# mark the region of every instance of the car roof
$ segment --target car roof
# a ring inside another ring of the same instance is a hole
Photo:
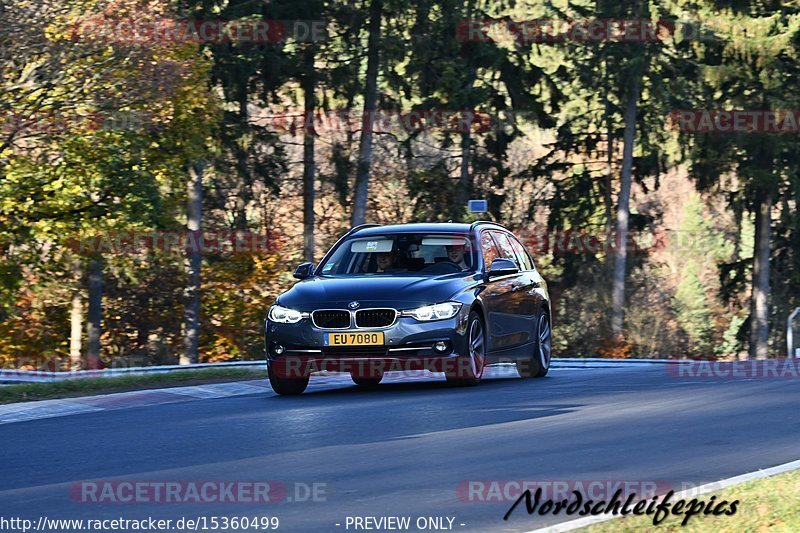
[[[394,233],[424,232],[439,233],[470,233],[474,226],[486,224],[505,229],[497,223],[480,221],[471,224],[467,223],[415,223],[388,225],[379,226],[375,225],[366,226],[351,232],[351,235],[365,236],[376,235],[382,235]]]

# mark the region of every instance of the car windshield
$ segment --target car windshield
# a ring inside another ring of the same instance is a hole
[[[384,235],[372,235],[368,237],[355,236],[342,243],[321,267],[318,273],[324,276],[401,275],[407,274],[420,275],[438,275],[474,271],[477,263],[474,247],[468,234],[393,233]]]

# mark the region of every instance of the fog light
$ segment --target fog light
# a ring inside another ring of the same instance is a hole
[[[433,345],[434,349],[438,352],[444,352],[448,350],[448,343],[443,341],[438,341]]]
[[[278,344],[277,344],[273,346],[273,352],[277,355],[281,355],[283,352],[284,354],[285,349],[282,345]]]

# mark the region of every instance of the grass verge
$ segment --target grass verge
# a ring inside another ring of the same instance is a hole
[[[716,517],[702,514],[692,516],[685,527],[680,526],[684,516],[670,515],[657,526],[653,525],[652,516],[629,516],[618,518],[579,530],[585,533],[635,532],[644,531],[673,532],[720,532],[729,533],[770,531],[771,532],[800,532],[800,470],[789,472],[751,481],[718,492],[696,496],[699,501],[709,502],[712,495],[717,497],[715,502],[739,500],[737,511],[733,516],[720,516]]]
[[[217,383],[267,378],[265,367],[256,367],[200,369],[194,370],[182,370],[159,374],[130,375],[102,378],[83,378],[52,382],[16,384],[0,386],[0,404],[58,398],[76,397],[137,390]]]

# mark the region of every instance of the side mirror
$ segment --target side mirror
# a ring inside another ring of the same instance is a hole
[[[517,265],[511,260],[503,258],[495,258],[491,264],[488,273],[489,278],[491,278],[508,275],[515,274],[519,272]]]
[[[301,280],[310,277],[313,273],[314,268],[314,264],[310,262],[305,262],[298,266],[293,274],[294,278]]]

